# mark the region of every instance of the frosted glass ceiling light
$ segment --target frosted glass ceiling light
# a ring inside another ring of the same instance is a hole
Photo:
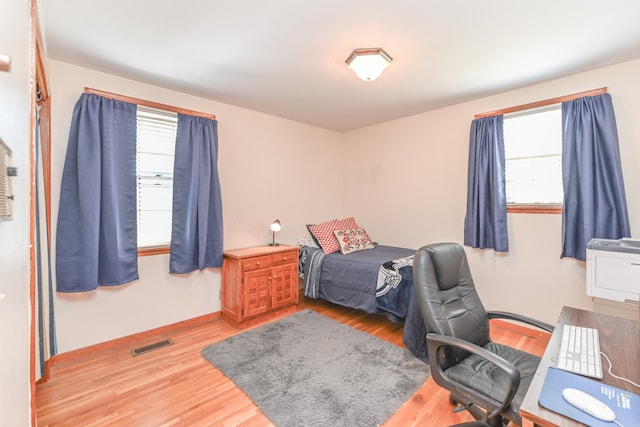
[[[388,67],[393,60],[382,48],[368,48],[366,49],[354,49],[345,62],[352,71],[360,78],[365,81],[372,81],[379,77],[384,70]]]

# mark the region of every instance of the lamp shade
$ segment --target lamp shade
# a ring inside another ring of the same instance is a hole
[[[360,78],[365,81],[372,81],[379,77],[384,70],[389,66],[393,59],[381,48],[370,48],[366,49],[354,49],[345,62],[352,71]]]

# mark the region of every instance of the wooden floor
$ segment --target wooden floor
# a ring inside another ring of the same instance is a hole
[[[199,354],[205,346],[243,331],[219,319],[162,335],[150,336],[124,347],[107,349],[52,365],[50,378],[37,386],[36,399],[38,426],[272,426],[259,409],[231,382]],[[448,401],[448,393],[429,379],[383,426],[444,426],[473,419],[465,412],[453,413]],[[324,302],[301,297],[297,310],[309,308],[402,347],[402,326],[388,321],[382,316],[370,315]],[[492,328],[492,339],[540,355],[544,352],[548,336],[538,333],[523,335],[520,330],[493,323]],[[173,345],[132,357],[131,350],[168,338],[173,341]],[[282,315],[265,317],[265,323]]]

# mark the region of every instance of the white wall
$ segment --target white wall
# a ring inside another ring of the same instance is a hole
[[[476,114],[598,88],[606,86],[612,96],[617,120],[632,236],[640,239],[640,102],[640,60],[629,62],[510,92],[345,133],[345,212],[355,216],[360,225],[364,226],[375,240],[400,246],[417,247],[440,240],[462,242],[466,199],[468,149],[470,124]],[[510,253],[503,254],[466,248],[475,281],[485,305],[490,309],[521,312],[554,323],[563,305],[592,309],[594,304],[585,293],[585,265],[572,259],[561,259],[561,215],[508,214]]]
[[[270,223],[278,217],[284,226],[277,236],[279,242],[293,244],[306,235],[305,223],[342,215],[342,134],[172,91],[50,59],[48,69],[51,82],[52,110],[52,228],[55,235],[61,177],[73,107],[85,86],[169,105],[216,114],[219,124],[219,167],[222,189],[225,249],[265,244],[271,241]],[[139,258],[139,281],[116,287],[102,287],[92,292],[56,295],[55,303],[58,344],[61,353],[214,312],[220,311],[220,269],[210,269],[186,275],[168,275],[168,254]]]
[[[49,61],[52,98],[53,189],[52,206],[54,233],[61,174],[73,106],[85,86],[218,115],[220,143],[220,168],[224,211],[225,249],[266,243],[270,240],[269,223],[277,217],[284,223],[277,240],[291,244],[307,234],[303,224],[353,214],[377,241],[416,248],[427,243],[446,240],[462,241],[465,204],[469,125],[475,114],[608,85],[616,110],[633,236],[640,237],[640,177],[636,167],[640,163],[639,128],[633,121],[640,111],[635,99],[639,93],[640,60],[626,63],[515,91],[341,134],[125,79],[57,61]],[[220,271],[211,269],[182,276],[167,275],[168,255],[140,258],[140,280],[127,285],[78,294],[56,294],[56,313],[59,349],[64,352],[220,310]],[[482,298],[489,309],[509,309],[554,322],[563,304],[591,309],[594,303],[584,294],[585,265],[570,259],[560,259],[560,215],[509,214],[510,252],[506,254],[468,249],[471,266]]]
[[[29,244],[30,218],[29,209],[30,183],[29,174],[30,146],[29,135],[31,101],[30,16],[30,4],[28,0],[4,1],[0,3],[0,53],[10,55],[12,64],[10,72],[0,72],[0,137],[13,151],[13,165],[18,168],[18,177],[11,179],[15,196],[13,207],[14,219],[10,221],[0,220],[0,388],[0,426],[30,426],[30,375],[29,370],[30,352],[29,348],[30,328],[29,276],[30,272]]]

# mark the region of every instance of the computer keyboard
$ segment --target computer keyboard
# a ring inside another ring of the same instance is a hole
[[[601,362],[599,336],[597,329],[570,325],[564,325],[558,358],[557,368],[582,375],[600,379],[602,378],[602,366]]]

